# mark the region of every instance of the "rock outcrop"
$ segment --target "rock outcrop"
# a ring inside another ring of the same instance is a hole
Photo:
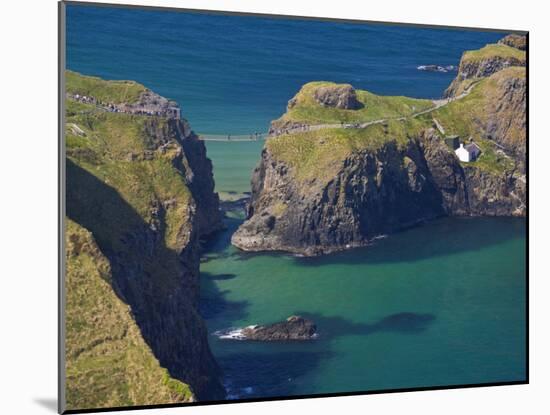
[[[67,85],[66,98],[74,101],[99,107],[104,111],[125,113],[160,117],[178,119],[180,118],[180,108],[176,102],[163,97],[140,84],[133,81],[108,81],[95,77],[81,77],[78,73],[70,71],[66,71]]]
[[[526,56],[525,52],[503,43],[488,45],[479,50],[465,52],[462,57],[459,65],[457,77],[453,81],[444,94],[445,97],[450,97],[457,96],[462,93],[475,81],[493,74],[509,67],[526,66]]]
[[[67,100],[67,123],[78,126],[67,129],[67,217],[91,234],[110,267],[110,289],[127,305],[143,340],[160,366],[167,371],[167,382],[179,382],[187,386],[196,400],[222,399],[225,395],[218,367],[208,346],[206,327],[198,312],[199,284],[199,241],[221,227],[218,199],[215,193],[211,165],[203,143],[194,135],[186,121],[181,119],[106,111],[96,105]],[[93,94],[93,85],[98,79],[72,75],[71,80],[78,85],[86,84]],[[115,101],[120,87],[115,83],[109,86],[110,95],[102,98]],[[130,385],[129,396],[137,396],[137,387],[154,390],[154,385]],[[88,375],[84,372],[74,372],[67,382],[79,382]],[[109,350],[105,350],[102,357],[93,363],[99,367],[108,363]],[[77,401],[68,400],[69,409],[82,409]],[[163,395],[150,402],[168,403]],[[105,393],[89,391],[89,395],[99,398]],[[86,328],[79,328],[81,335],[86,335]],[[138,404],[130,398],[125,404]],[[98,400],[92,407],[102,405]]]
[[[298,341],[311,340],[316,337],[316,326],[312,321],[299,316],[291,316],[284,321],[268,325],[264,325],[247,327],[242,330],[242,335],[245,340],[262,341],[266,341],[270,342],[275,341]]]
[[[338,85],[332,86],[322,86],[316,89],[314,96],[316,101],[322,106],[343,109],[358,109],[363,107],[363,105],[357,98],[355,90],[351,85]]]
[[[515,173],[492,174],[474,167],[463,166],[433,129],[428,129],[410,141],[406,148],[401,148],[392,141],[376,151],[360,151],[346,158],[327,183],[321,183],[314,179],[303,184],[289,179],[288,165],[276,160],[268,150],[263,151],[260,166],[254,171],[252,200],[248,212],[248,219],[232,237],[232,243],[245,251],[287,251],[307,256],[316,255],[369,244],[376,237],[445,215],[523,215],[525,211],[525,182]]]
[[[527,82],[524,69],[518,69],[499,72],[492,77],[495,84],[494,86],[493,95],[486,108],[486,114],[487,118],[485,127],[487,136],[501,146],[517,160],[521,171],[525,173],[525,159],[527,140],[527,113],[526,109],[527,101]]]
[[[527,39],[525,35],[511,34],[506,36],[497,43],[502,44],[509,46],[522,50],[526,50],[527,48]]]
[[[232,236],[232,244],[246,251],[284,251],[302,255],[316,255],[368,244],[379,235],[387,234],[441,216],[524,216],[526,212],[525,151],[526,146],[525,115],[526,84],[524,62],[519,62],[517,66],[505,65],[498,71],[494,65],[491,70],[476,69],[476,81],[469,92],[457,99],[418,116],[398,118],[356,129],[320,128],[314,131],[287,133],[268,139],[252,179],[252,195],[247,214],[247,219]],[[453,151],[445,142],[445,137],[435,128],[436,124],[444,126],[446,133],[459,135],[461,141],[472,140],[482,148],[481,156],[473,163],[461,163]],[[298,101],[292,111],[300,110]]]

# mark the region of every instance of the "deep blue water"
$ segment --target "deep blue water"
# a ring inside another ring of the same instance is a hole
[[[379,240],[373,246],[319,258],[308,259],[276,254],[243,254],[229,244],[230,235],[244,219],[238,216],[226,218],[227,229],[212,242],[201,264],[201,311],[211,334],[217,330],[278,321],[294,313],[309,316],[317,323],[320,336],[315,342],[277,344],[228,342],[209,335],[210,345],[224,373],[229,398],[280,396],[525,380],[525,356],[525,220],[515,218],[447,218]],[[344,81],[376,93],[438,98],[456,74],[418,72],[416,66],[423,64],[457,65],[463,50],[478,48],[503,36],[498,33],[323,22],[68,6],[67,68],[110,79],[133,79],[180,103],[194,130],[204,134],[245,134],[266,130],[271,120],[280,116],[289,100],[303,83],[315,80]],[[222,197],[247,192],[251,171],[260,156],[262,142],[207,142],[208,155],[213,161],[216,186]]]
[[[287,102],[304,83],[315,80],[326,80],[351,83],[359,88],[382,94],[432,98],[439,97],[455,75],[451,73],[427,73],[415,69],[420,64],[457,65],[464,50],[478,48],[503,36],[499,33],[489,32],[311,21],[253,17],[89,7],[68,5],[67,10],[67,68],[80,72],[110,79],[134,79],[161,94],[178,101],[195,131],[205,134],[249,134],[256,131],[267,131],[269,122],[283,114]]]

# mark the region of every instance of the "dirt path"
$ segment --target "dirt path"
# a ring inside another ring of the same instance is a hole
[[[470,93],[477,82],[474,82],[462,93],[458,96],[444,99],[432,100],[434,106],[429,108],[407,116],[379,119],[361,123],[340,123],[326,124],[304,125],[297,126],[283,130],[277,133],[270,135],[272,137],[284,134],[291,134],[297,132],[302,132],[317,131],[323,129],[336,129],[340,128],[347,129],[362,129],[377,124],[381,124],[391,120],[404,121],[409,118],[414,118],[437,110],[447,105],[452,102],[462,99],[470,94]]]

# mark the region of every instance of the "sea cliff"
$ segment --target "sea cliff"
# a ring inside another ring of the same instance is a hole
[[[221,228],[218,197],[214,192],[212,167],[203,144],[192,131],[186,120],[181,118],[179,107],[141,85],[130,81],[109,81],[68,72],[66,91],[66,175],[67,179],[66,214],[69,219],[66,236],[68,272],[67,279],[67,404],[69,409],[77,409],[216,399],[225,397],[218,367],[209,349],[205,325],[198,312],[200,240]],[[97,313],[80,312],[83,297]]]
[[[502,43],[464,54],[457,77],[446,92],[447,98],[433,101],[401,97],[386,97],[355,89],[351,86],[318,81],[307,84],[290,100],[286,113],[271,125],[270,134],[252,179],[252,194],[246,220],[232,237],[232,244],[246,251],[280,250],[305,255],[316,255],[368,244],[376,237],[442,216],[524,216],[526,212],[525,178],[526,124],[526,91],[525,52]],[[463,143],[475,143],[482,153],[475,161],[461,163],[449,142],[450,137],[457,139]]]

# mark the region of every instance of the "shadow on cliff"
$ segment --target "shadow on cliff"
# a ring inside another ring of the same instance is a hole
[[[201,272],[201,295],[199,305],[199,309],[201,316],[205,319],[211,319],[223,314],[224,318],[233,321],[239,321],[247,318],[249,316],[247,309],[250,303],[247,301],[232,301],[227,298],[229,290],[220,290],[216,283],[218,281],[231,279],[237,277],[235,274],[219,274],[215,275],[207,272]]]
[[[242,219],[225,216],[223,220],[224,229],[218,232],[206,241],[204,243],[202,247],[203,254],[201,258],[201,263],[206,263],[215,259],[221,259],[235,256],[237,254],[228,252],[226,251],[231,245],[231,237],[243,221]]]
[[[368,246],[317,257],[294,257],[295,261],[298,265],[311,266],[319,266],[329,264],[350,264],[412,262],[420,260],[466,252],[473,252],[517,238],[525,237],[525,220],[518,218],[484,218],[458,217],[456,218],[445,218],[426,223],[410,229],[392,234],[384,238],[376,240]]]
[[[190,384],[199,399],[221,399],[224,395],[223,389],[215,376],[219,370],[207,345],[206,329],[196,312],[198,287],[194,279],[181,277],[192,272],[187,261],[198,261],[198,252],[185,250],[181,255],[165,245],[162,231],[155,231],[116,190],[67,158],[66,213],[68,217],[91,232],[103,254],[108,258],[111,266],[112,284],[115,293],[130,307],[144,339],[162,366],[167,368],[172,376]],[[181,327],[190,328],[190,336],[182,336]]]

